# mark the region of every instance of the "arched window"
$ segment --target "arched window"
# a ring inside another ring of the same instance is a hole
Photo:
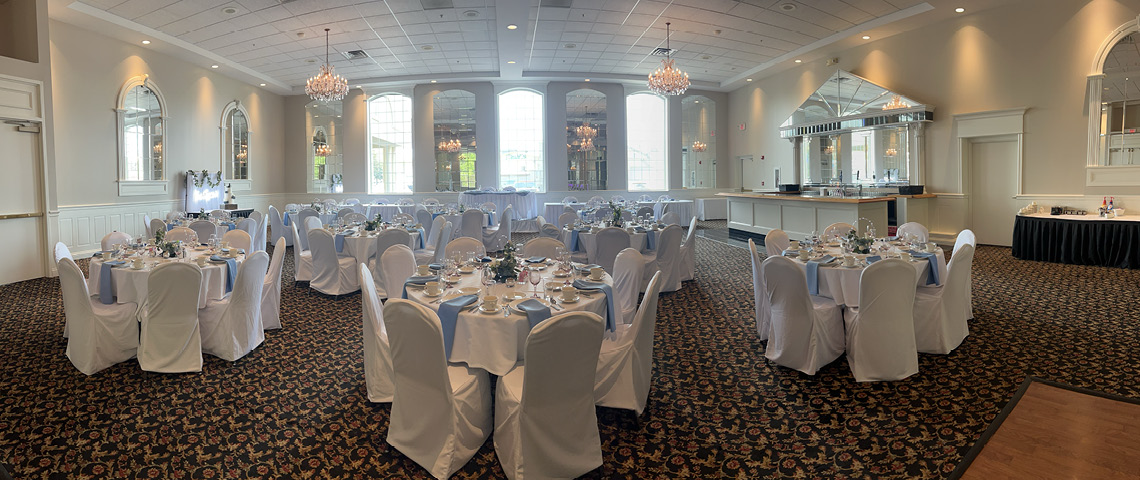
[[[236,100],[226,105],[223,110],[222,121],[220,127],[222,138],[222,164],[227,180],[250,181],[249,169],[250,155],[250,130],[249,117],[244,107]],[[239,188],[235,185],[235,190],[244,190],[249,188]]]
[[[628,191],[663,191],[668,189],[667,177],[666,102],[663,97],[650,93],[638,93],[627,96],[627,125],[628,147],[627,163]]]
[[[166,193],[164,143],[166,112],[164,100],[156,85],[145,75],[130,78],[121,88],[116,109],[119,165],[119,195],[146,195]]]
[[[545,192],[544,132],[543,101],[542,94],[529,90],[512,90],[499,94],[499,146],[500,150],[499,173],[499,187],[513,186],[518,189],[525,188]]]
[[[413,187],[412,99],[406,95],[391,93],[374,96],[368,103],[369,159],[368,194],[392,193],[412,193]]]

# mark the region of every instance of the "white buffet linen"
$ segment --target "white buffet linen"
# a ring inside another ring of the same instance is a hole
[[[137,270],[128,264],[114,268],[111,273],[112,289],[118,303],[141,303],[146,299],[148,278],[156,263],[160,261],[164,263],[184,260],[161,260],[145,256],[144,268]],[[205,308],[208,300],[220,300],[226,295],[227,263],[207,261],[202,269],[202,281],[198,298],[198,308]],[[91,291],[100,291],[103,263],[102,258],[94,257],[89,264]],[[185,262],[189,262],[202,255],[210,256],[209,250],[189,250]],[[237,262],[239,266],[246,255],[238,255]]]
[[[718,198],[700,198],[695,200],[696,211],[696,215],[698,219],[703,221],[708,220],[716,220],[727,219],[727,199],[723,197]]]
[[[860,277],[863,269],[866,265],[861,261],[857,263],[857,267],[850,268],[842,266],[842,260],[836,260],[827,265],[822,265],[818,268],[819,296],[833,299],[837,304],[852,307],[859,307],[859,295]],[[915,270],[915,286],[926,286],[929,276],[929,260],[916,257],[910,264]],[[939,278],[946,279],[947,267],[943,250],[939,248],[934,252],[938,264]],[[843,255],[839,248],[830,247],[825,249],[822,255],[831,255],[837,258],[841,259]],[[796,259],[795,263],[802,269],[806,270],[806,262]]]
[[[466,308],[459,313],[456,323],[453,343],[449,359],[452,363],[463,362],[472,367],[484,369],[493,374],[501,376],[510,371],[524,356],[526,340],[531,328],[527,316],[511,309],[506,317],[501,308],[493,313],[482,313],[476,308]],[[597,314],[604,319],[607,315],[607,297],[600,293],[582,293],[577,303],[563,303],[560,299],[558,305],[562,310],[552,309],[551,314],[556,315],[572,311],[585,311]],[[463,274],[457,284],[445,291],[443,298],[454,297],[458,288],[472,287],[480,289],[480,296],[485,293],[478,273]],[[426,296],[423,288],[408,286],[407,291],[408,299],[417,302],[437,312],[440,304],[432,301],[439,299]],[[508,293],[523,292],[529,297],[533,292],[530,284],[521,282],[512,289],[500,283],[491,288],[492,294],[501,296]],[[553,266],[537,273],[543,274],[543,282],[537,287],[541,290],[546,283],[556,281],[561,285],[567,278],[553,278]],[[612,277],[607,274],[604,279],[605,283],[612,285]],[[576,272],[570,281],[584,277]]]
[[[596,242],[596,233],[584,232],[578,232],[578,236],[577,251],[586,252],[588,256],[594,250]],[[641,232],[630,234],[630,247],[636,249],[643,254],[651,250],[647,247],[647,233]],[[572,231],[564,228],[561,232],[561,239],[566,246],[570,249],[572,241]]]
[[[484,203],[491,202],[495,204],[497,212],[502,212],[509,205],[513,207],[513,220],[533,219],[539,215],[538,202],[538,193],[528,191],[506,192],[481,192],[469,191],[460,193],[459,198],[459,204],[469,207],[477,208]]]

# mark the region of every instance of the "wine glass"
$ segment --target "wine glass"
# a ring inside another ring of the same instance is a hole
[[[483,269],[483,274],[482,283],[485,287],[485,291],[484,295],[490,295],[491,288],[495,283],[494,273],[489,266]]]
[[[531,284],[534,291],[534,298],[538,298],[538,291],[537,286],[542,280],[542,276],[537,269],[537,267],[532,267],[528,275],[527,279]]]

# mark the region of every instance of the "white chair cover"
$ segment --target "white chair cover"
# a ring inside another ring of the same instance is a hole
[[[970,229],[965,229],[959,233],[956,239],[955,245],[952,251],[952,255],[956,255],[961,247],[968,244],[976,249],[977,247],[975,234]],[[967,301],[967,307],[968,319],[973,319],[972,296],[972,270],[968,275],[968,286],[966,291]]]
[[[397,205],[404,206],[409,206],[414,205],[415,201],[411,198],[403,198],[399,200],[398,201]]]
[[[526,364],[517,366],[499,379],[496,391],[494,445],[500,463],[508,479],[537,478],[576,478],[602,465],[602,453],[594,404],[593,387],[602,338],[603,320],[597,314],[586,312],[569,312],[549,318],[532,329],[525,343]]]
[[[105,252],[114,249],[115,245],[123,245],[131,243],[131,236],[123,233],[120,231],[111,231],[113,232],[103,236],[103,241],[99,241],[99,247]]]
[[[383,231],[376,236],[374,251],[370,263],[370,269],[373,273],[375,282],[377,287],[377,291],[380,298],[387,298],[387,285],[383,279],[383,268],[381,258],[383,253],[393,246],[398,245],[407,245],[411,243],[411,238],[409,233],[403,228],[396,228]]]
[[[607,221],[612,220],[613,214],[613,209],[607,206],[602,206],[604,207],[599,208],[594,212],[593,217],[594,221]]]
[[[144,232],[145,238],[151,238],[153,235],[151,229],[151,218],[148,214],[143,214],[143,219]]]
[[[598,206],[607,202],[602,196],[596,195],[587,200],[587,205],[593,207]]]
[[[406,300],[390,299],[383,309],[391,348],[395,393],[391,409],[387,442],[438,478],[446,478],[463,466],[482,446],[492,430],[490,379],[485,371],[460,364],[452,365],[446,362],[440,323],[435,313],[425,307]]]
[[[654,200],[650,195],[646,194],[643,194],[638,197],[637,201],[640,202],[653,202]]]
[[[150,226],[148,232],[148,239],[153,239],[155,235],[158,231],[167,232],[166,223],[161,219],[155,218],[150,221]]]
[[[577,216],[577,211],[575,207],[570,205],[564,205],[563,208],[563,212],[561,213],[575,213]]]
[[[226,232],[222,237],[222,241],[229,243],[230,248],[236,248],[243,249],[248,253],[252,253],[251,243],[252,244],[251,236],[244,230],[239,229]]]
[[[637,209],[636,214],[636,218],[653,218],[654,212],[653,207],[647,206],[642,206]]]
[[[359,278],[361,285],[365,377],[367,397],[368,401],[375,403],[387,403],[392,402],[395,390],[393,380],[391,353],[380,300],[377,295],[372,273],[363,262],[359,267]]]
[[[54,259],[57,264],[61,259],[66,258],[74,260],[72,255],[68,247],[62,242],[57,242],[55,246],[54,253]]]
[[[430,197],[423,200],[422,204],[426,206],[437,206],[441,203],[440,202],[439,200],[435,198]]]
[[[748,241],[749,245],[752,268],[754,295],[755,319],[758,339],[762,341],[768,340],[770,331],[770,321],[771,317],[770,306],[763,278],[760,272],[760,267],[762,263],[762,259],[752,238]]]
[[[207,242],[211,236],[215,236],[215,238],[220,238],[218,235],[218,226],[208,220],[196,220],[190,223],[189,228],[195,232],[198,238],[199,242]]]
[[[483,235],[484,213],[477,209],[468,209],[461,215],[459,228],[460,236],[473,238],[482,240]]]
[[[680,225],[680,215],[676,212],[667,212],[662,215],[659,222],[668,225]]]
[[[301,235],[294,239],[300,241],[302,250],[309,250],[308,239],[307,240],[308,226],[307,219],[311,217],[317,218],[319,223],[319,213],[315,210],[311,208],[305,208],[300,211],[291,222],[291,224],[299,225],[298,230]]]
[[[414,250],[418,264],[423,264],[432,263],[436,250],[440,245],[439,241],[442,234],[443,226],[448,222],[442,214],[431,221],[431,225],[425,224],[424,226],[426,230],[427,236],[424,242],[424,248]]]
[[[358,205],[360,204],[360,200],[356,198],[349,198],[344,201],[345,206],[346,205]]]
[[[202,370],[202,346],[198,318],[198,295],[186,293],[199,291],[202,280],[201,270],[195,264],[175,262],[158,265],[148,276],[147,296],[140,312],[141,330],[138,358],[140,368],[145,371],[172,373],[197,372]]]
[[[657,250],[646,255],[646,268],[643,277],[643,285],[647,287],[649,278],[658,269],[662,274],[661,287],[661,292],[672,292],[681,289],[681,256],[680,247],[683,230],[678,225],[670,225],[658,233]]]
[[[481,204],[478,208],[486,213],[494,211],[498,206],[493,202],[488,201]]]
[[[248,216],[248,218],[252,219],[256,222],[260,224],[264,217],[261,212],[254,210]]]
[[[969,305],[967,299],[974,247],[966,244],[959,249],[958,253],[953,255],[948,266],[947,278],[941,286],[923,286],[917,288],[914,305],[914,325],[917,350],[922,353],[947,354],[957,347],[969,334],[967,321]]]
[[[431,239],[432,231],[435,227],[435,223],[430,212],[426,210],[422,209],[416,211],[416,215],[417,223],[422,225],[428,238]]]
[[[230,216],[229,212],[223,209],[214,209],[208,213],[209,218],[221,220],[229,219]]]
[[[312,252],[303,250],[299,241],[292,248],[294,260],[294,282],[310,281],[313,275]],[[303,238],[298,234],[297,223],[291,223],[290,228],[292,235],[297,239]]]
[[[323,230],[324,228],[323,224],[319,216],[312,216],[305,219],[302,227],[304,230],[303,236],[307,237],[309,232],[313,230]],[[310,248],[307,239],[303,243],[306,250]]]
[[[572,224],[579,218],[577,212],[563,212],[558,218],[558,226],[560,229]]]
[[[254,251],[266,251],[266,242],[269,219],[259,214],[256,221],[257,223],[256,234],[253,238],[253,247]]]
[[[264,330],[281,329],[280,317],[281,285],[284,255],[286,250],[284,238],[278,238],[269,265],[262,290],[261,309],[261,317]]]
[[[553,238],[541,237],[529,240],[522,248],[522,257],[527,258],[537,256],[546,257],[552,259],[558,259],[557,253],[559,248],[565,249],[565,245],[559,240]]]
[[[346,224],[362,224],[368,220],[367,216],[361,213],[353,212],[343,217]]]
[[[629,222],[634,220],[634,217],[633,212],[627,209],[623,209],[621,212],[620,217],[624,222]]]
[[[834,237],[846,236],[850,232],[854,230],[854,227],[850,224],[842,222],[836,222],[825,228],[823,234],[824,239],[830,239]]]
[[[539,235],[542,239],[543,238],[559,239],[562,235],[558,226],[550,223],[541,223]]]
[[[660,287],[660,274],[655,274],[651,280],[632,324],[621,332],[615,339],[604,339],[601,347],[595,380],[594,392],[595,404],[599,406],[632,410],[639,416],[646,408],[653,372],[653,341]]]
[[[897,228],[896,235],[900,238],[905,238],[908,234],[916,237],[918,242],[924,243],[928,241],[929,235],[928,229],[923,225],[917,222],[907,222]]]
[[[435,242],[431,244],[429,249],[418,250],[416,254],[417,264],[423,264],[440,263],[444,257],[445,247],[450,240],[453,227],[452,223],[445,220],[442,224],[437,226]],[[436,219],[443,219],[442,215]]]
[[[771,308],[771,326],[765,356],[776,364],[791,368],[812,376],[821,368],[838,358],[844,351],[844,326],[840,307],[830,299],[809,294],[804,271],[790,259],[782,256],[774,256],[766,258],[760,267]],[[913,280],[913,273],[906,278]]]
[[[500,251],[504,249],[505,245],[511,241],[512,227],[513,207],[508,205],[499,216],[499,226],[496,228],[488,228],[483,232],[482,237],[485,246],[488,251]]]
[[[279,239],[284,238],[286,247],[294,245],[293,229],[289,229],[285,227],[280,213],[274,206],[270,206],[268,215],[270,222],[272,236],[271,238],[274,243]]]
[[[321,202],[323,208],[323,212],[330,213],[338,206],[338,201],[334,199],[326,199]]]
[[[787,234],[783,230],[777,229],[773,229],[764,236],[764,242],[767,256],[780,256],[790,245],[790,241]]]
[[[166,233],[165,237],[165,241],[171,242],[176,241],[181,241],[188,244],[194,237],[198,236],[196,232],[186,227],[176,227]]]
[[[447,243],[445,250],[445,258],[453,258],[457,254],[464,258],[469,254],[473,253],[479,256],[486,256],[486,250],[483,244],[480,240],[468,237],[460,237]]]
[[[914,301],[914,268],[907,262],[897,259],[887,259],[875,263],[863,271],[860,277],[859,308],[847,308],[844,316],[846,331],[846,357],[854,377],[858,382],[901,380],[918,372],[918,358],[915,340],[913,315]]]
[[[382,255],[378,254],[381,259],[379,263],[383,270],[381,276],[386,293],[377,289],[378,294],[386,298],[397,298],[401,296],[402,288],[407,279],[415,273],[416,267],[415,257],[411,249],[405,244],[397,244],[386,249]],[[381,288],[378,283],[377,288]]]
[[[638,296],[643,282],[645,263],[644,257],[634,248],[625,248],[618,253],[614,262],[613,279],[614,306],[615,313],[619,318],[614,320],[616,324],[632,324],[637,307]]]
[[[688,230],[685,234],[680,247],[680,271],[681,281],[690,281],[695,279],[695,265],[696,261],[695,250],[696,238],[695,234],[697,218],[693,216],[690,221]]]
[[[92,375],[108,367],[135,357],[139,344],[139,327],[135,316],[138,306],[134,303],[114,303],[106,305],[91,297],[84,274],[70,257],[63,257],[57,264],[64,305],[65,321],[71,333],[66,346],[66,355],[76,369],[87,375]]]
[[[239,267],[232,292],[225,298],[208,302],[205,308],[199,311],[202,351],[231,362],[235,361],[245,356],[264,341],[264,328],[261,317],[261,303],[265,279],[269,262],[269,258],[266,252],[255,252],[246,258]]]
[[[354,292],[360,289],[358,279],[357,281],[355,258],[350,256],[339,257],[335,249],[334,239],[332,234],[323,229],[311,229],[308,234],[312,255],[313,277],[310,281],[310,287],[322,293],[329,295],[342,295]]]
[[[250,239],[250,245],[252,248],[253,242],[253,238],[255,238],[257,231],[257,222],[250,218],[244,218],[237,222],[236,227],[240,230],[245,232],[249,235]]]
[[[607,273],[613,273],[614,261],[618,253],[622,250],[630,247],[630,240],[629,233],[622,228],[614,227],[609,227],[601,229],[596,235],[595,245],[592,251],[589,252],[588,259],[589,263],[600,265]]]
[[[567,196],[563,198],[561,203],[564,205],[576,203],[578,203],[578,199],[576,197],[572,196]]]
[[[345,207],[347,208],[345,208],[340,209],[337,213],[337,219],[341,219],[345,218],[348,214],[356,213],[354,209]]]

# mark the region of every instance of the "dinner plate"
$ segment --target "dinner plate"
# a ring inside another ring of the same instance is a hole
[[[452,283],[456,283],[458,282],[463,278],[459,275],[450,275],[452,276],[447,276],[444,280],[445,282]]]
[[[553,272],[553,276],[559,278],[565,278],[570,276],[571,275],[570,271],[562,270],[557,270]]]
[[[423,294],[426,297],[433,298],[437,298],[443,295],[443,291],[441,289],[440,293],[434,295],[426,291],[426,288]]]
[[[512,301],[509,305],[511,310],[515,312],[520,313],[525,315],[526,312],[519,308],[518,305],[523,302],[530,300],[534,300],[539,302],[545,306],[549,308],[551,304],[546,300],[542,298],[525,298],[523,299],[519,299]]]
[[[515,291],[513,292],[509,292],[501,296],[505,299],[508,300],[523,299],[528,297],[527,293],[520,291]]]
[[[465,266],[459,268],[460,273],[466,274],[470,274],[475,272],[475,268],[471,266]]]

